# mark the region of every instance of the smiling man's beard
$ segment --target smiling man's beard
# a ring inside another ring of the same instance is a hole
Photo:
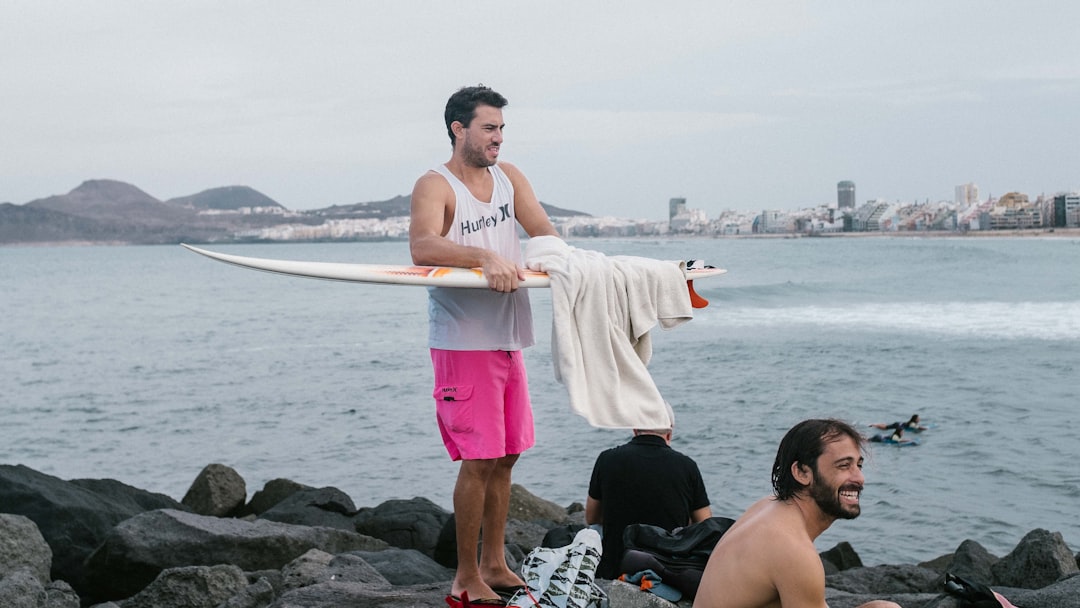
[[[846,508],[841,501],[839,495],[840,490],[845,488],[851,490],[862,491],[858,486],[850,485],[834,488],[819,480],[816,474],[814,481],[810,489],[810,496],[825,514],[840,519],[853,519],[859,516],[862,507],[858,504]]]

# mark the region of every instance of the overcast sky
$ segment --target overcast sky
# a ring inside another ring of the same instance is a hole
[[[713,216],[723,209],[791,209],[836,202],[836,182],[854,180],[859,200],[950,200],[956,185],[974,181],[982,198],[1016,190],[1034,196],[1080,188],[1080,6],[1076,0],[997,2],[936,0],[783,2],[563,1],[198,2],[1,0],[0,5],[0,200],[17,203],[68,192],[86,179],[109,178],[131,183],[162,200],[227,185],[248,185],[293,210],[379,200],[409,193],[418,175],[451,155],[441,113],[448,95],[461,86],[483,82],[509,97],[502,158],[521,167],[544,202],[600,215],[658,219],[666,216],[669,198],[679,196]]]

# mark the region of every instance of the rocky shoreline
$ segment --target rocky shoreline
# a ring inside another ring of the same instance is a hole
[[[375,507],[357,508],[349,496],[334,487],[314,488],[286,479],[271,480],[248,500],[245,480],[232,468],[215,463],[204,468],[181,501],[107,479],[62,480],[20,465],[0,465],[0,606],[7,608],[338,608],[351,606],[397,608],[444,607],[454,568],[453,514],[422,497],[387,501]],[[1027,608],[1080,607],[1080,559],[1056,532],[1033,528],[1007,556],[994,556],[973,540],[964,541],[955,552],[915,564],[864,566],[853,547],[843,543],[821,554],[827,575],[827,598],[831,608],[852,608],[871,599],[889,599],[907,608],[957,608],[957,600],[942,591],[945,572],[990,585],[1015,604]],[[514,485],[507,531],[507,557],[513,568],[556,526],[582,527],[583,509],[579,502],[563,508]],[[608,594],[611,608],[672,607],[672,603],[620,581],[597,581]]]

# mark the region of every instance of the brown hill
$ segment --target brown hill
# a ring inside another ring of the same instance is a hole
[[[141,225],[154,226],[178,225],[191,221],[195,214],[190,210],[168,205],[130,184],[112,180],[88,180],[67,194],[53,196],[29,202],[25,206],[32,209],[41,209],[123,226]]]

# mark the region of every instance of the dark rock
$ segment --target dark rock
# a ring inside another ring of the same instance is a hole
[[[435,547],[432,554],[433,559],[439,564],[452,569],[456,569],[457,565],[456,540],[456,518],[451,514],[442,527],[438,535]]]
[[[1076,608],[1080,603],[1080,575],[1072,575],[1054,584],[1035,590],[1010,589],[1001,587],[994,587],[994,590],[1000,593],[1016,606],[1021,606],[1025,608]]]
[[[838,571],[842,571],[854,568],[860,568],[864,566],[860,558],[851,545],[847,542],[841,542],[832,548],[819,554],[819,558],[836,566]]]
[[[972,581],[988,582],[993,580],[992,567],[1000,559],[991,554],[978,543],[972,540],[965,540],[959,545],[945,571]],[[940,585],[944,583],[944,575],[939,580]]]
[[[222,464],[208,464],[198,475],[181,502],[195,513],[203,515],[222,517],[238,513],[246,502],[246,485],[242,477],[232,468]]]
[[[24,568],[7,573],[0,577],[0,605],[4,608],[79,608],[80,602],[78,595],[66,582],[58,581],[44,584],[40,581],[28,570]]]
[[[429,608],[447,605],[445,599],[449,590],[445,582],[418,585],[385,587],[349,582],[332,581],[288,591],[267,608],[334,608],[350,606],[369,608]]]
[[[525,522],[511,519],[507,523],[505,534],[505,540],[506,544],[515,546],[522,551],[522,554],[526,554],[534,548],[541,546],[548,531],[547,528],[535,522]]]
[[[253,514],[259,515],[268,510],[298,491],[310,489],[312,487],[282,478],[278,478],[267,482],[261,490],[255,492],[251,500],[241,511],[241,515]]]
[[[458,561],[457,555],[456,524],[455,517],[451,514],[439,533],[436,546],[433,552],[433,557],[437,563],[451,569],[456,569]],[[504,544],[504,551],[508,566],[513,570],[518,570],[525,554],[516,544]],[[481,546],[478,542],[477,549],[478,557]]]
[[[127,508],[133,513],[159,509],[169,509],[190,510],[185,505],[166,495],[139,489],[113,479],[74,479],[69,482],[77,486],[85,488],[100,496],[106,497]]]
[[[53,580],[65,580],[82,596],[87,588],[84,561],[100,544],[115,525],[143,511],[137,506],[144,499],[135,499],[131,496],[140,492],[125,485],[121,498],[99,494],[82,485],[78,485],[33,470],[21,465],[0,465],[0,502],[5,512],[27,516],[35,523],[53,552],[51,575]]]
[[[254,584],[261,580],[266,580],[272,587],[277,596],[285,589],[284,577],[281,569],[269,569],[265,570],[246,571],[245,574],[249,584]]]
[[[149,585],[134,596],[123,602],[124,608],[214,608],[243,590],[248,585],[242,571],[236,566],[223,564],[212,566],[192,566],[166,569]]]
[[[567,523],[568,514],[566,510],[553,502],[540,498],[532,494],[522,486],[512,483],[509,507],[508,518],[529,522],[551,522],[555,524]]]
[[[239,592],[218,606],[217,608],[263,608],[267,606],[276,599],[277,594],[271,583],[265,578],[260,578],[248,585]]]
[[[1028,533],[1010,553],[993,564],[991,568],[995,585],[1032,589],[1037,589],[1051,585],[1063,577],[1077,573],[1078,569],[1075,559],[1058,531],[1053,533],[1043,529],[1035,529]]]
[[[142,589],[162,571],[169,568],[197,565],[233,564],[245,570],[278,569],[310,549],[317,548],[333,554],[351,550],[376,550],[387,547],[383,541],[339,529],[300,526],[260,520],[254,522],[232,519],[221,519],[173,510],[159,510],[138,515],[116,526],[107,536],[102,544],[87,560],[87,572],[93,579],[92,596],[96,599],[116,599],[130,596]]]
[[[383,540],[393,546],[404,549],[415,549],[429,556],[433,556],[444,525],[450,518],[450,513],[426,498],[418,497],[410,500],[389,500],[373,508],[361,509],[355,518],[355,528],[357,532]]]
[[[52,551],[34,522],[25,516],[0,513],[0,579],[17,570],[26,570],[43,585],[50,582],[50,572],[52,557]]]
[[[44,586],[47,596],[45,608],[79,608],[81,604],[79,596],[71,586],[64,581],[54,581]],[[6,605],[1,602],[0,605]]]
[[[883,565],[871,567],[852,568],[826,577],[826,586],[834,589],[855,594],[893,594],[930,593],[942,591],[938,581],[939,575],[936,571],[912,565]]]
[[[313,548],[288,564],[282,570],[286,590],[332,581],[354,582],[379,586],[386,586],[390,584],[378,571],[359,556],[349,553],[336,556]]]
[[[609,605],[613,607],[624,608],[672,608],[676,606],[683,608],[689,608],[693,605],[691,600],[684,599],[675,604],[652,593],[642,590],[639,586],[620,581],[611,581],[605,591],[608,597]]]
[[[578,532],[586,527],[584,523],[566,523],[551,528],[546,531],[544,536],[541,540],[540,546],[550,548],[555,548],[567,546],[572,542]]]
[[[429,557],[414,549],[404,549],[392,548],[381,551],[354,551],[349,553],[358,556],[372,566],[393,585],[403,585],[438,582],[443,581],[453,581],[454,571],[439,564]]]
[[[0,579],[0,606],[7,608],[36,608],[44,605],[47,598],[47,594],[41,581],[37,579],[35,575],[25,568],[21,568],[8,573]]]
[[[356,510],[351,498],[339,489],[331,487],[317,489],[309,488],[296,491],[259,515],[259,518],[284,523],[312,526],[332,527],[345,530],[354,531],[355,527],[352,517]]]

